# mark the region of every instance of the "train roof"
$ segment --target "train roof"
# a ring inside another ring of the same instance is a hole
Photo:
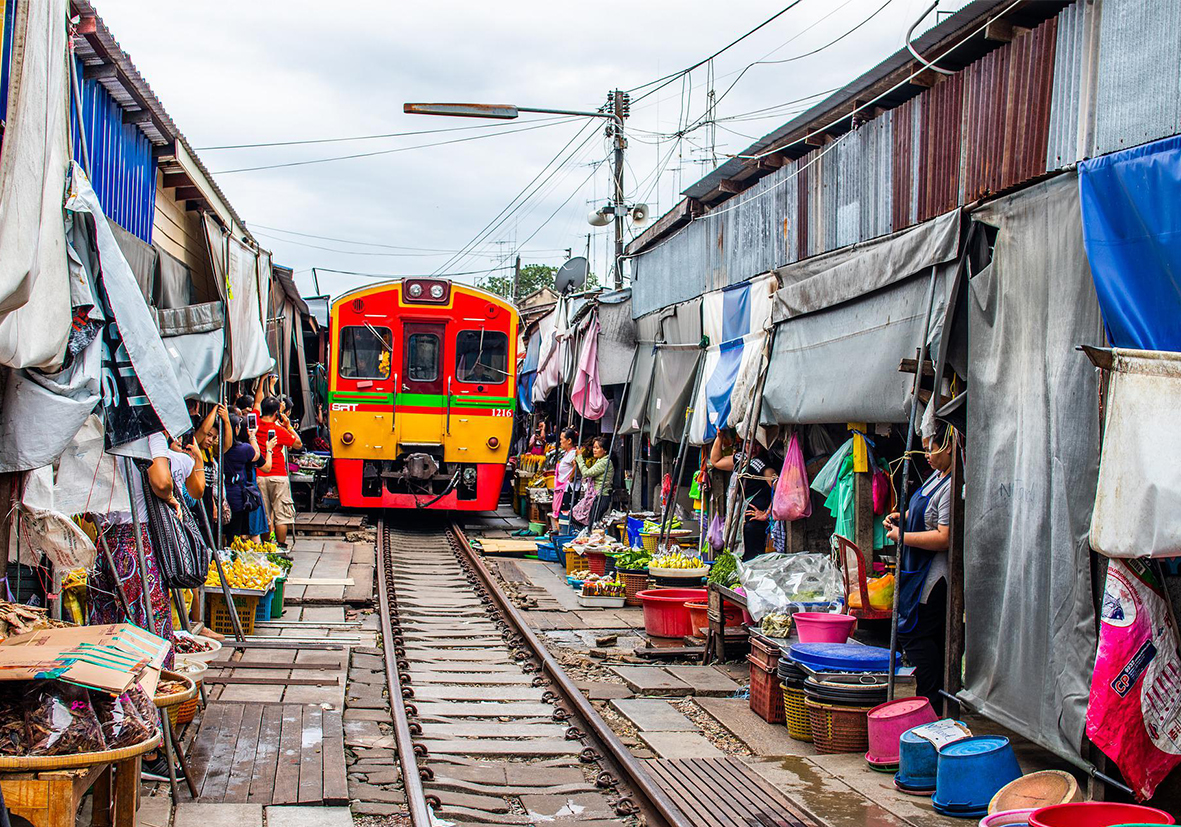
[[[480,287],[459,282],[444,278],[438,278],[422,277],[422,281],[446,281],[450,283],[453,291],[457,289],[466,292],[481,295],[504,306],[519,317],[521,312],[512,302],[499,295]],[[333,309],[356,294],[365,293],[369,294],[383,287],[391,287],[413,279],[405,278],[395,278],[358,287],[341,294],[331,301]]]

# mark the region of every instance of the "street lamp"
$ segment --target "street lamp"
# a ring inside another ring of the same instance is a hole
[[[626,93],[616,90],[610,98],[611,111],[586,111],[516,106],[508,104],[448,103],[405,103],[403,109],[406,114],[509,120],[519,117],[520,113],[550,114],[609,119],[613,121],[615,143],[613,164],[614,196],[609,212],[613,213],[615,242],[615,271],[614,280],[616,289],[622,289],[623,217],[628,210],[624,203],[623,180],[625,139],[623,120],[627,114],[629,100]]]

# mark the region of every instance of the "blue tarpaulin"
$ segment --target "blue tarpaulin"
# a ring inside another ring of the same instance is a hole
[[[1079,184],[1085,245],[1109,341],[1117,347],[1151,350],[1181,351],[1181,155],[1181,137],[1175,137],[1086,161],[1079,164]]]

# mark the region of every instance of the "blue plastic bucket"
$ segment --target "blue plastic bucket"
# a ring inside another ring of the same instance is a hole
[[[902,734],[899,741],[899,769],[895,776],[896,785],[905,791],[916,792],[930,792],[936,788],[938,755],[933,743],[915,734],[912,728]]]
[[[936,789],[933,804],[938,811],[951,815],[972,816],[985,813],[989,802],[1002,787],[1020,777],[1022,773],[1008,739],[1000,736],[974,736],[948,744],[938,751]]]

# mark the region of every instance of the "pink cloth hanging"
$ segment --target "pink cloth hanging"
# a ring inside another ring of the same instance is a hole
[[[571,392],[571,402],[575,410],[586,419],[597,420],[603,417],[608,407],[608,402],[602,391],[598,376],[597,343],[600,327],[596,314],[591,320],[586,331]]]

